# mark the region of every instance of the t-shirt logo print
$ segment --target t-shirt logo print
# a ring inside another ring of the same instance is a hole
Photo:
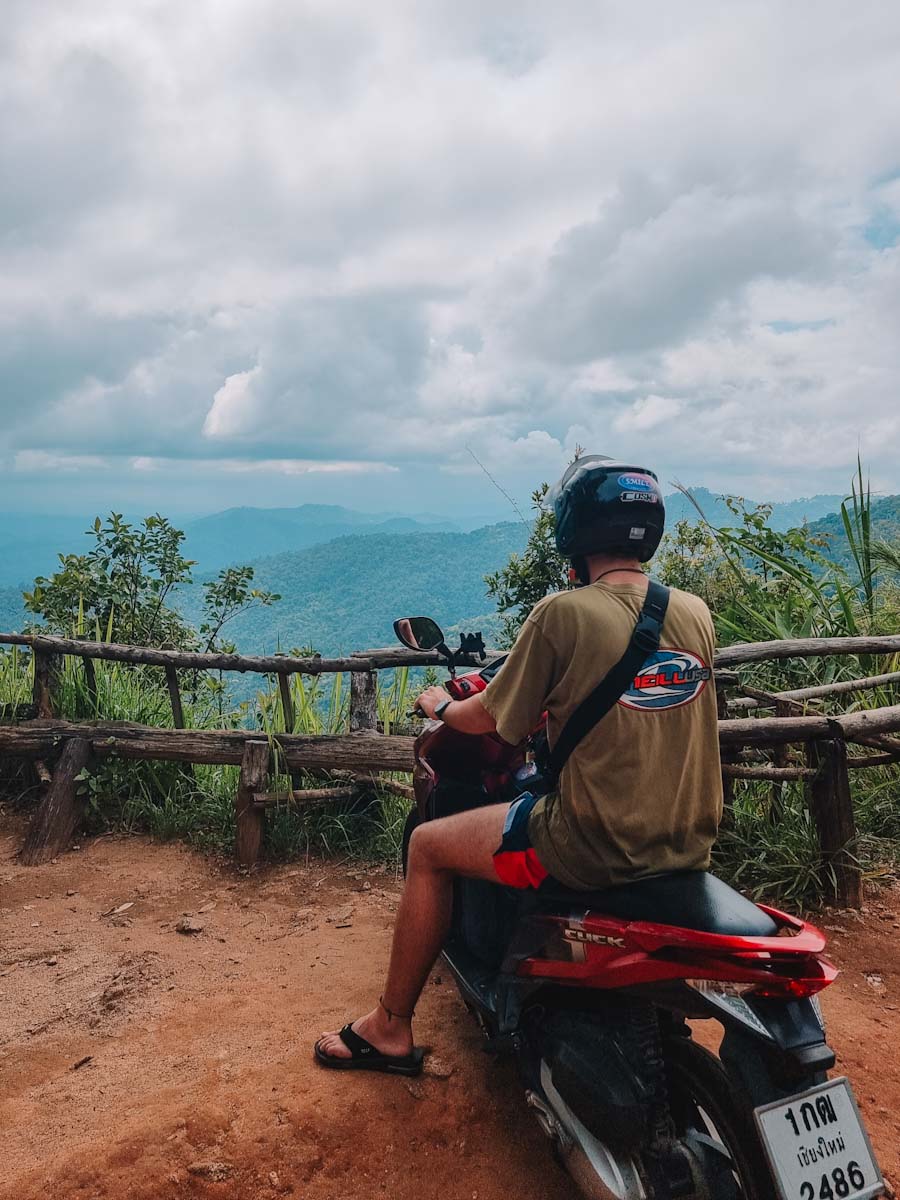
[[[643,711],[654,711],[682,706],[691,702],[699,696],[712,674],[710,667],[697,655],[689,651],[673,648],[659,650],[648,657],[628,689],[623,694],[619,701],[622,706]]]

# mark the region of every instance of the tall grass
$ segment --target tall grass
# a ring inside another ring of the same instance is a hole
[[[874,541],[871,516],[871,491],[858,459],[856,477],[839,514],[849,550],[849,566],[831,559],[831,546],[802,529],[779,533],[770,529],[766,510],[746,511],[739,502],[730,504],[739,523],[715,527],[697,509],[710,551],[699,566],[707,578],[716,580],[710,596],[721,644],[812,637],[834,637],[897,632],[900,626],[897,590],[878,578],[879,567],[900,568],[900,550]],[[736,884],[756,894],[765,894],[800,903],[820,898],[826,879],[802,786],[735,781],[733,804],[715,852],[716,867]],[[857,843],[849,848],[870,878],[892,877],[900,868],[900,788],[896,768],[869,768],[850,772],[858,832]],[[742,681],[771,692],[897,670],[900,656],[842,655],[747,664],[739,669]],[[806,702],[803,712],[831,713],[896,704],[896,692],[882,688]]]
[[[238,767],[151,761],[129,761],[112,756],[95,762],[82,780],[88,830],[95,832],[110,829],[146,832],[157,838],[179,838],[206,849],[229,851],[234,839],[234,798],[238,780]],[[264,851],[275,860],[322,853],[396,861],[409,802],[376,784],[363,802],[339,809],[323,807],[305,812],[286,803],[270,809]],[[62,659],[54,695],[59,717],[71,720],[123,720],[165,728],[172,725],[170,701],[161,670],[94,659],[95,692],[90,689],[82,660],[68,656]],[[224,679],[192,671],[179,672],[186,727],[197,729],[254,728],[273,738],[288,728],[278,687],[267,677],[251,699],[235,700]],[[346,731],[350,692],[343,675],[304,677],[296,673],[289,678],[295,733],[313,735]],[[0,653],[0,702],[5,720],[11,720],[31,702],[34,663],[30,653],[16,646]],[[406,729],[415,689],[409,670],[386,673],[377,697],[378,715],[386,733]],[[299,772],[300,786],[322,786],[337,781],[330,772]],[[289,792],[293,778],[283,769],[273,779],[272,790]],[[25,799],[29,788],[21,783],[13,801]]]

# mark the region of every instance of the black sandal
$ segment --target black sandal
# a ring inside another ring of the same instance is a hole
[[[321,1048],[320,1042],[316,1043],[314,1049],[315,1058],[321,1065],[330,1069],[343,1070],[369,1070],[406,1076],[417,1076],[422,1069],[425,1052],[422,1048],[415,1048],[407,1055],[386,1055],[352,1030],[351,1024],[347,1024],[339,1032],[339,1036],[351,1053],[351,1058],[343,1058],[326,1054]]]

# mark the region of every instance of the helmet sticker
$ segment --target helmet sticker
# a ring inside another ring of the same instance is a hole
[[[629,534],[629,539],[643,539],[646,531],[646,527],[631,527]]]
[[[656,504],[660,501],[658,497],[654,492],[636,491],[626,491],[621,494],[620,499],[624,502],[642,502]]]
[[[654,711],[682,706],[694,700],[701,694],[712,674],[710,667],[695,653],[677,649],[662,649],[649,656],[627,690],[623,694],[618,703],[626,707],[643,711]]]
[[[617,481],[620,486],[627,489],[645,491],[643,492],[655,491],[656,487],[655,481],[646,475],[636,474],[624,474],[619,476]]]

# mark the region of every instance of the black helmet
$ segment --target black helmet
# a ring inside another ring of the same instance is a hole
[[[587,455],[574,460],[547,498],[554,505],[556,546],[563,557],[572,558],[601,553],[619,553],[646,562],[652,557],[662,538],[665,519],[664,499],[655,472],[599,455]]]

